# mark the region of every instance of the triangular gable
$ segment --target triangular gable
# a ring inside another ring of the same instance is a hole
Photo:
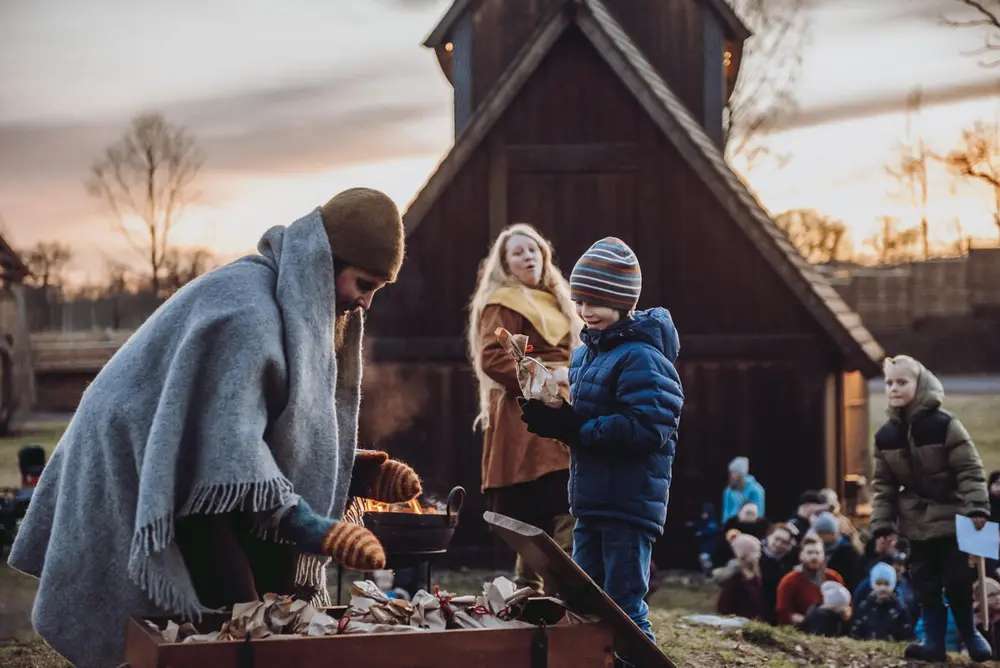
[[[475,0],[455,0],[443,17],[424,41],[424,47],[435,48],[441,45],[448,37],[450,32],[464,12],[472,6]],[[713,8],[722,19],[728,30],[728,37],[741,43],[752,36],[752,32],[731,6],[728,0],[704,0]],[[662,0],[668,2],[672,0]]]
[[[635,97],[668,139],[764,257],[838,345],[847,359],[869,377],[877,375],[884,352],[865,327],[860,318],[843,300],[824,277],[798,253],[745,185],[729,167],[720,151],[632,41],[600,0],[576,0],[539,27],[504,73],[449,152],[408,207],[404,217],[407,233],[411,233],[485,138],[568,26],[575,23]]]

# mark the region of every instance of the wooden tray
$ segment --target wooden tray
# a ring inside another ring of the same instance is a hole
[[[459,668],[610,668],[614,665],[613,634],[610,628],[598,623],[585,623],[534,628],[449,630],[418,633],[372,633],[318,637],[276,636],[259,640],[191,643],[168,643],[141,620],[130,619],[127,630],[125,661],[129,668],[437,668],[452,666]],[[550,599],[534,599],[537,616],[556,621]],[[208,615],[198,625],[203,632],[219,628],[229,615]],[[346,608],[342,606],[325,611],[336,619]],[[162,628],[164,620],[155,620]]]

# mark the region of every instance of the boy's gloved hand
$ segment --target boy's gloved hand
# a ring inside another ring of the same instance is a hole
[[[542,437],[556,439],[570,446],[578,446],[580,441],[580,431],[586,420],[578,415],[571,405],[564,400],[558,408],[551,408],[538,399],[529,400],[519,397],[518,402],[521,409],[521,419],[527,426],[529,432]]]
[[[422,492],[422,485],[419,477],[413,469],[404,463],[397,460],[390,459],[387,453],[380,451],[358,451],[355,462],[349,494],[385,503],[397,503],[409,501],[419,496]]]

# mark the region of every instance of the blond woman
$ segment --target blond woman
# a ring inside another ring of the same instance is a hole
[[[478,285],[471,301],[467,345],[479,388],[479,412],[474,425],[483,428],[482,486],[489,509],[546,530],[568,552],[572,546],[572,524],[568,507],[569,452],[565,445],[555,440],[532,435],[521,420],[517,399],[521,394],[513,361],[504,351],[493,334],[498,327],[527,336],[534,357],[544,362],[553,370],[562,387],[568,389],[568,367],[571,350],[578,345],[581,325],[570,297],[568,283],[552,260],[552,247],[530,224],[516,223],[502,230],[481,266]],[[518,558],[515,567],[515,583],[543,591],[541,579]]]

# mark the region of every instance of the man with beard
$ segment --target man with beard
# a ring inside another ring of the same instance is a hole
[[[165,302],[109,361],[83,395],[78,410],[45,469],[8,561],[12,566],[41,579],[31,619],[40,635],[79,668],[119,665],[123,656],[125,624],[129,616],[178,615],[190,618],[273,592],[326,601],[325,567],[331,558],[348,568],[369,571],[384,567],[384,552],[376,537],[360,525],[340,519],[352,493],[392,503],[417,497],[422,488],[414,470],[382,453],[356,451],[364,312],[381,286],[395,280],[404,256],[404,230],[397,207],[384,193],[362,188],[347,190],[291,225],[273,227],[259,240],[258,254],[245,257],[194,280]]]

